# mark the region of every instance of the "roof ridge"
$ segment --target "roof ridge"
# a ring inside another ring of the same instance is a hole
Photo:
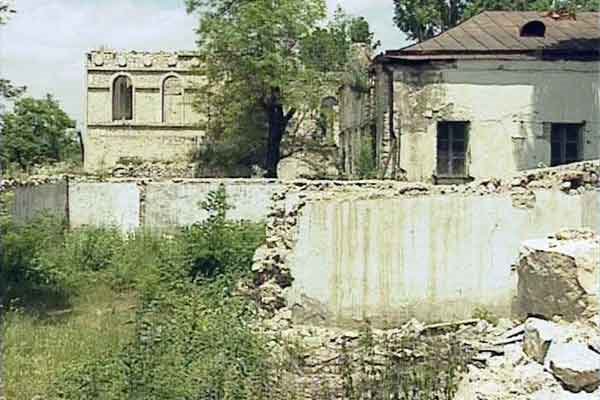
[[[464,20],[450,29],[439,33],[423,41],[411,44],[399,49],[385,51],[386,55],[420,54],[424,57],[429,54],[469,53],[483,49],[491,54],[500,52],[513,51],[529,52],[536,51],[561,51],[575,55],[579,53],[600,54],[600,24],[592,26],[589,15],[597,15],[600,20],[600,12],[586,13],[588,19],[569,20],[569,24],[563,24],[538,11],[525,12],[515,11],[491,11],[485,10],[470,18]],[[546,28],[545,36],[521,37],[520,28],[528,22],[534,20],[535,16],[544,21]]]

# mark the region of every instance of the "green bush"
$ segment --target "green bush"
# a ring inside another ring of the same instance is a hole
[[[165,293],[161,298],[144,304],[138,312],[135,323],[135,337],[122,351],[111,356],[72,366],[64,371],[62,378],[56,386],[54,396],[65,399],[213,399],[265,399],[270,368],[264,340],[252,331],[249,324],[251,314],[244,303],[236,300],[226,300],[218,308],[206,306],[203,290],[197,286],[188,286],[185,293],[178,290]]]
[[[57,270],[45,267],[41,254],[48,249],[60,247],[64,239],[65,227],[64,222],[54,218],[42,216],[33,223],[26,225],[17,225],[8,219],[2,221],[0,225],[0,299],[5,302],[18,297],[27,296],[36,292],[54,292],[59,295],[64,291],[63,280],[64,274]]]
[[[210,194],[208,200],[200,205],[210,214],[206,221],[169,235],[159,236],[148,232],[132,235],[113,245],[116,251],[107,253],[81,239],[86,245],[71,253],[81,269],[123,287],[134,287],[140,295],[141,304],[136,314],[133,339],[118,352],[71,364],[62,371],[53,390],[53,397],[67,399],[264,399],[269,391],[268,378],[272,372],[265,340],[251,328],[257,310],[246,300],[232,295],[237,280],[250,276],[253,252],[264,241],[264,225],[226,221],[228,206],[225,192],[222,187]],[[85,248],[104,255],[106,263],[99,266],[95,258],[81,257]],[[93,243],[107,243],[103,237]]]

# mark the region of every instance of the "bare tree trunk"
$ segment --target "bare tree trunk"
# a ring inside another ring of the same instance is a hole
[[[293,117],[296,111],[295,109],[291,109],[286,115],[283,111],[283,106],[280,101],[279,89],[274,87],[273,93],[265,106],[268,119],[268,135],[266,161],[267,178],[277,178],[277,166],[280,160],[281,154],[280,149],[282,140],[289,122]]]

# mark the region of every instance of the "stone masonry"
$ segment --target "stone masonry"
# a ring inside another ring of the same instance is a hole
[[[86,54],[86,123],[87,133],[84,140],[85,154],[85,169],[90,172],[107,170],[117,165],[135,165],[144,162],[154,162],[187,165],[190,155],[202,142],[204,135],[202,124],[204,117],[193,105],[194,96],[203,78],[193,70],[201,64],[193,53],[146,53],[129,52],[121,53],[110,50],[98,50]]]

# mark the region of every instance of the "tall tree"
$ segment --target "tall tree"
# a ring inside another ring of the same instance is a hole
[[[4,101],[19,96],[23,92],[25,88],[23,87],[14,86],[9,80],[5,79],[0,76],[0,112],[1,114]],[[11,5],[13,4],[7,0],[0,0],[0,27],[8,22],[10,16],[16,12],[15,8]]]
[[[563,1],[547,0],[393,0],[395,7],[394,23],[412,40],[422,41],[453,27],[462,21],[485,10],[518,11],[549,11],[554,8],[565,9],[572,11],[598,11],[600,4],[597,0],[567,0]]]
[[[33,165],[65,160],[72,154],[79,150],[76,139],[70,132],[70,128],[74,128],[75,124],[61,108],[56,100],[49,95],[45,99],[21,98],[15,102],[13,111],[2,115],[2,147],[0,151],[0,158],[4,164],[16,163],[24,170]]]
[[[213,154],[217,151],[214,142],[226,143],[231,156],[246,163],[257,162],[263,157],[268,177],[275,177],[280,155],[281,142],[292,120],[302,115],[308,110],[318,108],[328,82],[332,79],[330,72],[339,69],[351,46],[345,24],[342,32],[336,27],[325,25],[326,9],[324,0],[187,0],[188,12],[198,12],[200,22],[198,30],[198,52],[202,61],[198,73],[205,75],[205,84],[200,88],[196,103],[208,116],[207,125],[210,141],[205,154]]]
[[[4,140],[2,136],[3,116],[6,108],[6,104],[19,96],[24,92],[25,88],[13,85],[10,81],[0,76],[0,149],[4,148]],[[0,30],[3,25],[7,23],[11,15],[16,12],[11,2],[7,0],[0,0]],[[2,174],[4,166],[4,161],[2,156],[0,156],[0,174]]]

